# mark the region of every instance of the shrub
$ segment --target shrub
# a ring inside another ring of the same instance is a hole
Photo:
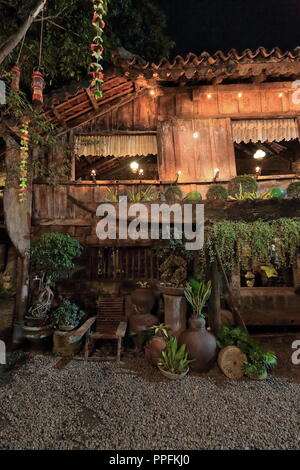
[[[287,189],[287,194],[288,198],[300,198],[300,181],[296,181],[291,183],[290,183]]]
[[[68,300],[64,300],[62,304],[58,309],[53,312],[52,316],[55,323],[60,326],[65,325],[72,326],[76,327],[80,322],[84,315],[84,313],[77,305],[73,303]]]
[[[258,185],[256,180],[252,177],[248,175],[241,175],[233,178],[229,183],[228,188],[228,192],[230,196],[234,196],[240,193],[240,192],[245,193],[256,193],[258,189]]]
[[[212,184],[209,188],[206,195],[206,199],[209,200],[226,200],[228,197],[228,193],[225,187],[221,185],[217,184]]]
[[[33,267],[39,272],[46,276],[47,279],[53,283],[59,279],[65,277],[70,270],[74,267],[73,259],[81,255],[82,248],[78,241],[69,235],[67,234],[53,233],[49,233],[41,236],[33,245],[31,252],[31,259]]]

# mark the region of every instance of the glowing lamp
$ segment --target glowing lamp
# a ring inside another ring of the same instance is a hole
[[[254,154],[254,156],[253,154],[254,159],[262,159],[266,156],[266,152],[260,149],[258,149]]]
[[[194,132],[193,135],[194,140],[195,139],[199,138],[199,132]]]
[[[155,90],[154,89],[150,89],[149,94],[152,96],[156,95],[155,94]]]
[[[137,173],[137,172],[139,168],[139,164],[137,162],[133,161],[130,165],[131,170],[133,173]]]
[[[240,91],[238,94],[238,98],[242,98],[243,95]]]
[[[207,94],[207,98],[210,99],[212,98],[212,95],[211,94]]]

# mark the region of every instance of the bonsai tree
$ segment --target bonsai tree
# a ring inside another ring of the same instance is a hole
[[[193,311],[193,315],[204,319],[206,315],[203,311],[205,305],[209,298],[211,294],[211,281],[207,281],[201,280],[203,281],[190,280],[187,285],[184,291],[185,297],[192,307]]]
[[[228,197],[228,193],[225,187],[221,185],[217,184],[212,184],[209,188],[206,195],[206,199],[209,200],[226,200]]]
[[[287,189],[287,194],[288,198],[300,198],[300,181],[296,181],[291,183],[290,183]]]
[[[237,176],[230,180],[228,187],[228,191],[229,195],[234,197],[239,194],[241,193],[256,194],[258,190],[258,185],[256,180],[252,177],[248,175],[239,175],[241,176]]]
[[[61,326],[65,326],[76,327],[80,322],[84,315],[84,312],[75,304],[66,299],[62,303],[59,308],[54,311],[52,315],[53,320],[56,325]]]
[[[31,258],[32,266],[42,275],[42,279],[46,278],[46,282],[52,285],[57,281],[65,277],[74,266],[73,259],[81,255],[82,248],[78,241],[67,234],[53,233],[49,233],[41,236],[34,244],[31,250]]]

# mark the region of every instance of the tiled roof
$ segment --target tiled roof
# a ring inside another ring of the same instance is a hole
[[[147,79],[152,78],[163,80],[176,80],[181,77],[191,80],[210,80],[221,72],[228,77],[238,78],[238,76],[247,77],[255,76],[264,71],[267,76],[288,76],[300,73],[300,47],[296,47],[294,50],[283,52],[277,47],[269,51],[263,47],[259,47],[257,50],[253,51],[249,49],[244,50],[240,55],[236,49],[231,49],[227,55],[222,51],[218,51],[212,55],[207,52],[203,52],[199,55],[190,52],[186,57],[177,56],[171,61],[165,57],[158,63],[145,63],[140,57],[136,56],[131,60],[126,60],[116,57],[116,65],[120,67],[129,77],[133,79],[141,76]]]

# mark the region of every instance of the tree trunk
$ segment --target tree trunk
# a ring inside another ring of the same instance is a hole
[[[215,261],[209,264],[209,277],[211,281],[212,285],[212,289],[208,307],[209,315],[209,323],[215,336],[218,337],[221,327],[221,303],[220,299],[221,295],[221,289],[220,274],[217,261]]]
[[[10,36],[0,47],[0,65],[3,61],[9,55],[22,39],[31,25],[34,20],[39,14],[42,10],[46,3],[46,0],[37,0],[35,7],[31,11],[28,16],[20,27],[17,32]]]

